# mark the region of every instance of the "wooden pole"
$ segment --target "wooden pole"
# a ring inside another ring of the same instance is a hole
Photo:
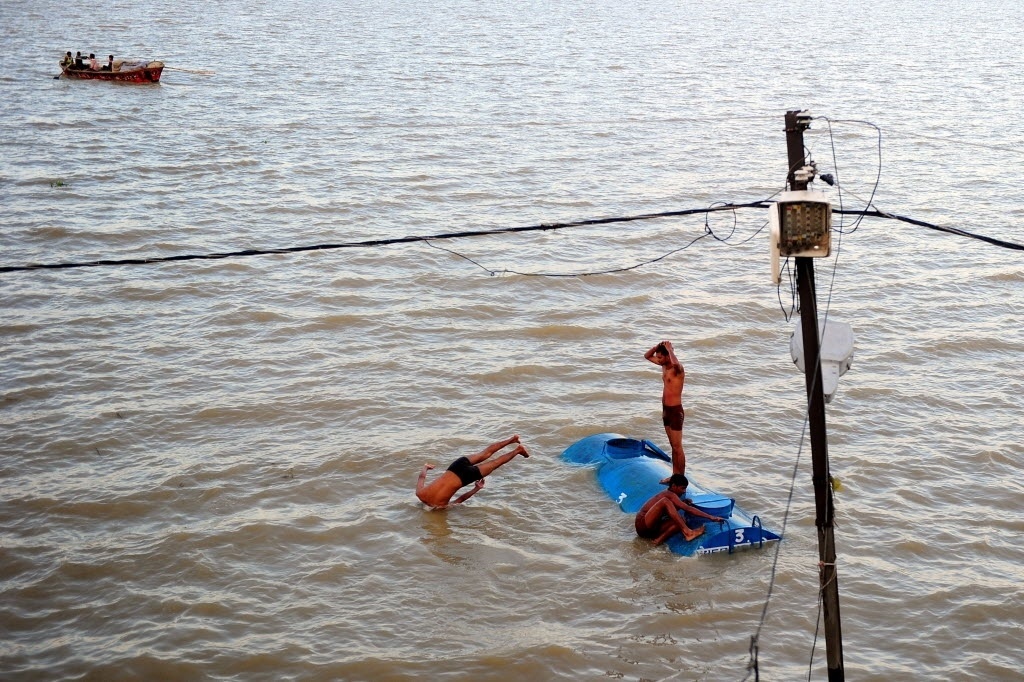
[[[825,406],[820,358],[813,257],[796,257],[797,275],[805,365],[805,374],[812,453],[812,478],[815,496],[819,554],[819,580],[824,618],[826,649],[829,682],[841,682],[845,679],[843,661],[837,570],[835,565],[834,514],[832,491],[829,475]],[[786,127],[790,190],[806,190],[807,180],[797,179],[796,171],[805,166],[803,132],[810,124],[807,118],[800,119],[800,111],[788,111],[786,115]]]

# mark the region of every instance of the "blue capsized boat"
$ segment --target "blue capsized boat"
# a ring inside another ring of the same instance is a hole
[[[589,436],[576,442],[562,453],[562,458],[569,463],[595,466],[598,480],[604,490],[623,512],[634,514],[654,495],[667,489],[659,482],[671,474],[671,458],[651,441],[626,437],[615,433],[602,433]],[[705,488],[697,483],[688,474],[689,484],[686,496],[694,506],[711,515],[727,519],[721,523],[690,515],[685,516],[687,524],[696,529],[702,523],[706,531],[692,541],[685,540],[681,533],[674,534],[665,544],[675,553],[687,556],[726,552],[748,547],[761,548],[764,544],[781,540],[779,535],[763,527],[758,516],[751,516],[735,505],[735,500]]]

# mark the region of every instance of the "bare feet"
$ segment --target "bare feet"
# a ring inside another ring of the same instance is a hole
[[[512,452],[513,456],[519,454],[526,458],[530,458],[530,454],[524,446],[520,445]]]
[[[704,528],[702,525],[698,530],[689,529],[681,531],[684,537],[687,541],[691,541],[695,539],[704,533]],[[691,531],[687,534],[687,530]]]
[[[694,540],[704,533],[704,528],[703,526],[695,530],[687,527],[683,530],[679,529],[673,524],[654,540],[654,545],[660,545],[667,541],[677,533],[681,533],[686,541],[690,541]]]

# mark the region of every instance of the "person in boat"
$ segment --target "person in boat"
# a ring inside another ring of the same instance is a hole
[[[684,517],[680,512],[718,522],[724,521],[722,517],[713,516],[704,512],[683,499],[688,485],[688,479],[683,474],[672,474],[668,480],[666,490],[656,494],[644,504],[635,516],[635,529],[639,537],[653,540],[655,545],[660,545],[677,533],[681,533],[687,541],[694,540],[704,532],[704,526],[694,530],[687,525]]]
[[[67,51],[64,57],[61,59],[60,64],[61,68],[63,69],[71,67],[74,63],[74,59],[70,51]]]
[[[94,53],[90,53],[89,58],[89,68],[94,71],[100,70],[101,66],[98,60],[96,58]]]
[[[493,443],[478,453],[458,458],[441,475],[428,485],[426,482],[427,472],[435,467],[432,463],[425,463],[417,481],[416,495],[419,500],[433,509],[444,509],[452,505],[463,503],[484,487],[485,477],[520,454],[527,458],[531,455],[521,443],[518,435],[514,435],[504,440]],[[459,489],[472,483],[474,487],[451,502],[451,499]],[[511,444],[518,444],[516,448],[491,459],[493,455]]]
[[[662,419],[666,434],[671,447],[672,474],[685,474],[685,456],[682,444],[682,431],[684,419],[684,413],[682,405],[682,395],[685,377],[685,371],[675,354],[671,341],[664,340],[654,346],[645,353],[645,359],[661,367],[663,384],[662,401]]]
[[[79,70],[84,70],[85,68],[84,61],[80,51],[79,50],[76,54],[74,61],[74,69]]]
[[[100,70],[107,71],[113,71],[113,67],[114,59],[113,55],[109,55],[107,64],[103,65]]]

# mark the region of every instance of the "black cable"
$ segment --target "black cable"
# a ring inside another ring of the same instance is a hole
[[[868,210],[860,211],[843,211],[844,214],[861,214],[867,217],[878,217],[896,220],[923,227],[960,236],[976,239],[1004,248],[1016,250],[1024,250],[1024,245],[969,232],[956,228],[941,226],[903,216],[898,215],[879,210],[872,211]],[[834,213],[838,211],[833,209]]]
[[[681,210],[621,217],[587,219],[563,223],[545,223],[536,225],[485,230],[479,230],[445,233],[428,236],[413,235],[395,238],[331,244],[323,244],[272,249],[251,249],[238,251],[206,254],[187,254],[163,257],[34,264],[18,266],[0,266],[0,273],[47,269],[64,269],[92,267],[153,264],[178,261],[223,259],[263,255],[281,254],[349,248],[362,248],[438,240],[534,231],[542,231],[683,216],[718,211],[733,210],[737,208],[769,208],[765,202],[758,201],[742,204],[726,204],[719,207]],[[649,262],[653,262],[666,256],[662,256]],[[632,269],[644,264],[639,264],[628,269]]]
[[[521,272],[513,270],[504,270],[509,273],[526,276],[557,277],[570,277],[611,274],[629,271],[660,261],[678,252],[688,248],[698,241],[709,235],[706,233],[695,238],[685,245],[681,247],[671,250],[657,257],[630,266],[608,269],[600,271],[592,271],[580,273],[533,273]]]
[[[840,216],[844,210],[843,199],[843,186],[841,182],[836,153],[836,146],[832,126],[832,120],[825,118],[828,125],[828,130],[833,162],[834,181],[829,182],[830,186],[834,182],[837,186],[837,194],[839,201]],[[841,220],[838,232],[841,236],[843,232],[843,224]],[[879,157],[879,176],[880,178],[881,158]],[[865,208],[871,207],[868,203]],[[876,179],[876,188],[877,186],[877,177]]]
[[[631,216],[584,220],[565,223],[555,223],[487,230],[466,231],[425,236],[414,235],[396,238],[332,244],[324,244],[273,249],[252,249],[230,252],[203,254],[187,254],[163,257],[94,261],[32,264],[17,266],[0,266],[0,274],[34,270],[153,264],[179,261],[223,259],[264,255],[296,253],[311,251],[382,246],[397,244],[522,232],[555,230],[565,228],[607,224],[691,215],[716,211],[730,211],[741,208],[768,208],[767,201],[757,201],[741,204],[727,204],[719,206]],[[892,219],[960,236],[977,239],[1000,247],[1024,251],[1024,245],[980,235],[955,228],[944,227],[878,210],[872,211],[857,211],[833,209],[833,213]],[[608,273],[629,270],[661,259],[681,249],[677,249],[660,257],[630,267],[603,271]],[[505,271],[511,274],[527,274],[539,276],[581,276],[538,273],[519,273],[515,271]],[[585,274],[603,274],[595,272]]]
[[[428,246],[443,251],[447,252],[472,263],[485,271],[492,276],[498,274],[498,272],[490,269],[471,258],[453,250],[438,246],[427,240],[423,241]]]
[[[807,429],[809,421],[809,407],[805,412],[798,450],[792,473],[789,494],[780,531],[780,541],[775,544],[775,550],[769,580],[769,585],[758,626],[751,638],[751,645],[750,649],[751,659],[748,665],[748,672],[743,681],[749,678],[751,672],[758,674],[758,667],[757,656],[759,649],[759,637],[765,621],[774,586],[782,540],[785,536],[792,505],[799,465],[802,454]]]
[[[813,669],[813,663],[817,640],[819,635],[821,622],[821,616],[823,601],[823,592],[819,587],[818,594],[817,604],[816,627],[810,653],[807,680],[810,682]],[[819,576],[819,584],[820,582],[820,574]]]
[[[872,205],[873,199],[880,183],[882,168],[882,131],[880,127],[875,124],[868,121],[856,120],[847,120],[837,119],[834,123],[850,123],[866,125],[875,129],[877,136],[877,152],[878,158],[876,179],[869,197],[865,204],[865,210]],[[827,122],[832,147],[834,163],[835,165],[835,143],[832,134],[832,126],[833,120],[826,117],[818,117]],[[857,220],[855,220],[852,228],[846,232],[852,234],[857,230],[863,220],[864,214],[860,214]],[[840,186],[840,215],[845,214],[842,205],[842,191]],[[836,174],[838,177],[838,168],[836,168]],[[842,226],[840,230],[842,233]]]
[[[710,210],[705,216],[705,232],[717,241],[725,244],[730,245],[728,241],[736,232],[738,222],[735,210],[732,213],[732,228],[728,236],[723,238],[716,235],[709,224]],[[709,208],[713,208],[723,202],[714,202]]]
[[[796,286],[795,277],[790,266],[790,259],[788,256],[780,267],[780,276],[777,285],[777,297],[785,322],[789,322],[795,313],[796,305]],[[791,301],[788,310],[782,301],[781,294],[782,289],[781,285],[783,272],[789,285]]]

